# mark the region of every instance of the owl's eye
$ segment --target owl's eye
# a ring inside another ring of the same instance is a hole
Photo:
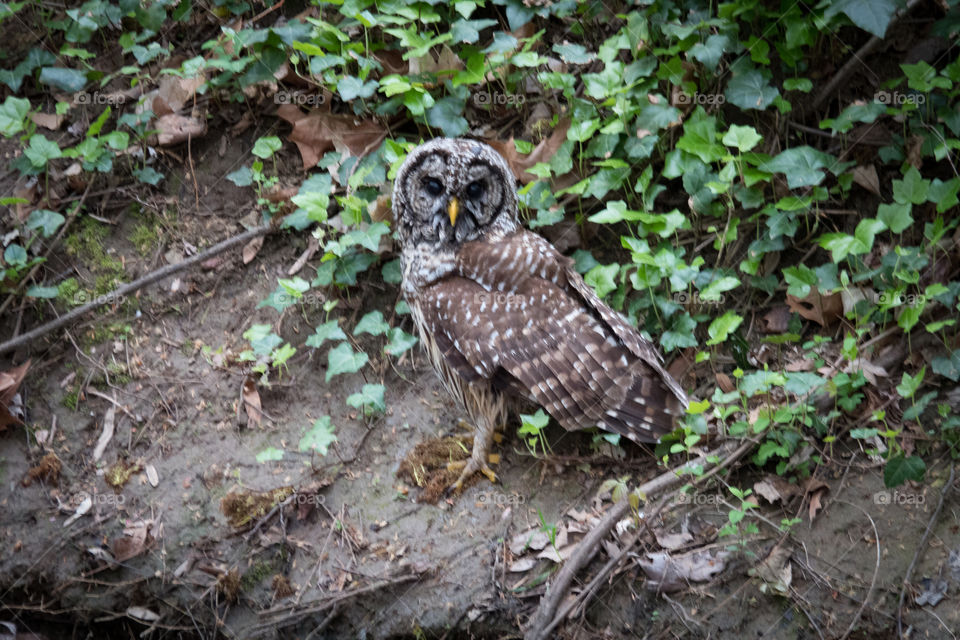
[[[443,189],[443,185],[437,178],[429,177],[424,180],[423,185],[426,190],[430,195],[434,196],[438,196],[442,193]]]
[[[471,183],[467,186],[466,191],[466,195],[471,199],[476,199],[480,198],[483,194],[485,189],[485,183],[479,180]]]

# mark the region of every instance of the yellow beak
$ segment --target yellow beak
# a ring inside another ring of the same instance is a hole
[[[455,224],[459,209],[459,203],[458,198],[454,197],[450,199],[448,207],[448,213],[450,221],[452,228]]]

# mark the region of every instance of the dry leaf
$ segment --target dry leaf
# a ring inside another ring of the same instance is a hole
[[[788,307],[782,305],[773,308],[761,318],[761,330],[766,333],[773,334],[779,334],[786,333],[788,329],[791,313]]]
[[[731,554],[726,551],[695,551],[673,557],[668,552],[646,552],[647,560],[637,560],[648,579],[646,585],[647,589],[653,591],[676,592],[687,588],[689,582],[705,582],[724,569],[726,558]]]
[[[261,235],[250,240],[244,247],[242,251],[243,264],[249,264],[257,255],[264,242],[264,236]]]
[[[248,426],[253,427],[259,427],[262,420],[262,410],[260,397],[255,383],[252,377],[248,377],[243,384],[242,395],[245,409],[248,420]]]
[[[550,136],[541,141],[528,155],[518,153],[512,137],[509,141],[488,140],[486,142],[501,154],[507,162],[517,179],[524,184],[534,181],[538,178],[526,171],[539,162],[548,162],[566,140],[567,131],[572,121],[567,118],[560,121]]]
[[[768,502],[773,503],[777,501],[785,501],[792,497],[801,493],[800,488],[778,476],[770,475],[760,481],[756,482],[753,486],[755,492],[765,498]]]
[[[881,195],[878,174],[874,165],[861,165],[854,168],[853,173],[853,178],[854,182],[869,191],[877,195]]]
[[[761,587],[761,592],[766,592],[766,587],[770,587],[776,592],[785,596],[789,591],[792,580],[792,568],[790,562],[792,551],[785,546],[779,545],[773,549],[769,555],[760,563],[748,571],[751,576],[759,577],[764,583]]]
[[[373,150],[384,139],[386,132],[382,126],[373,119],[359,120],[353,116],[335,114],[325,111],[316,110],[305,114],[296,105],[284,104],[277,108],[277,115],[294,126],[289,139],[295,143],[300,151],[305,170],[316,166],[322,155],[332,149],[346,155],[361,157]]]
[[[23,411],[18,391],[20,385],[31,364],[31,360],[28,360],[19,366],[0,373],[0,433],[10,424],[22,424]]]
[[[57,130],[66,118],[66,114],[51,114],[35,112],[29,113],[29,118],[37,125],[50,130]]]
[[[158,131],[157,138],[158,146],[171,146],[185,141],[189,139],[204,136],[207,128],[205,120],[174,114],[168,114],[157,119],[154,126]]]
[[[682,548],[693,542],[694,538],[689,532],[672,533],[668,533],[661,530],[655,530],[654,533],[658,543],[664,550],[673,551]]]
[[[842,299],[840,293],[834,293],[823,297],[815,287],[811,287],[811,291],[805,298],[801,299],[789,294],[787,296],[787,302],[791,310],[798,313],[806,319],[816,322],[822,326],[826,326],[832,323],[842,315],[843,309]]]
[[[102,456],[106,448],[113,436],[115,428],[115,407],[111,406],[106,412],[104,416],[103,427],[92,455],[94,462],[98,461]]]

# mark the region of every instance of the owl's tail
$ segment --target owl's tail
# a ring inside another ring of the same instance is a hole
[[[676,382],[664,369],[646,362],[638,362],[629,371],[624,373],[624,384],[614,386],[604,399],[598,426],[613,433],[617,433],[637,443],[651,443],[675,429],[677,419],[685,414],[688,399]]]

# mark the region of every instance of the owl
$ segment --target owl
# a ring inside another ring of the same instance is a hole
[[[674,420],[685,412],[688,397],[667,372],[656,349],[622,315],[608,307],[574,269],[573,262],[540,236],[520,226],[515,180],[505,160],[491,147],[473,140],[440,138],[421,145],[410,152],[396,175],[392,203],[398,239],[401,245],[402,289],[428,359],[448,390],[462,406],[475,430],[472,452],[453,488],[459,490],[467,478],[479,471],[494,482],[496,478],[487,461],[496,427],[504,425],[509,411],[523,400],[541,405],[566,431],[597,427],[640,443],[650,443],[674,429]]]

